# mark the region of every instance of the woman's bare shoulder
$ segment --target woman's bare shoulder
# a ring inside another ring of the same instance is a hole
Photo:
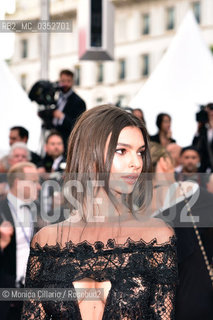
[[[31,243],[31,247],[35,247],[35,245],[36,243],[40,245],[42,247],[46,245],[47,244],[52,244],[50,245],[56,244],[58,229],[60,226],[60,224],[50,224],[52,225],[48,225],[42,228],[36,233],[32,239]]]
[[[173,228],[172,228],[161,219],[157,218],[151,218],[146,222],[146,226],[149,230],[149,234],[151,238],[156,238],[158,244],[164,243],[170,241],[171,239],[175,234]]]
[[[73,225],[73,224],[69,222],[71,221],[68,219],[61,222],[55,224],[51,224],[44,227],[39,230],[34,236],[31,242],[31,246],[34,247],[37,242],[42,247],[46,245],[51,246],[53,246],[57,244],[58,244],[62,247],[64,247],[67,241],[74,239],[76,234],[78,235],[82,229],[82,225],[81,224],[77,224]]]
[[[170,241],[173,236],[175,235],[174,230],[161,219],[157,218],[149,217],[145,219],[144,219],[128,221],[124,224],[124,229],[123,227],[124,234],[126,234],[131,233],[131,237],[133,237],[133,239],[142,239],[147,243],[153,240],[153,239],[157,239],[157,243],[162,244]]]

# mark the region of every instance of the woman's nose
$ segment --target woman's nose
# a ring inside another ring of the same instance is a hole
[[[138,154],[134,154],[136,155],[132,155],[129,163],[129,167],[131,168],[131,167],[136,169],[140,169],[142,166],[142,160],[141,156],[138,156]]]

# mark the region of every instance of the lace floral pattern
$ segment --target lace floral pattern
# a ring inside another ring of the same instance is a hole
[[[98,282],[107,281],[111,281],[111,288],[108,294],[103,315],[102,320],[143,320],[174,319],[174,303],[177,279],[176,240],[173,235],[169,241],[163,244],[158,244],[156,238],[148,243],[142,240],[134,241],[129,238],[123,245],[119,245],[112,239],[108,240],[106,246],[100,241],[91,244],[86,241],[76,244],[69,241],[63,249],[58,243],[54,246],[45,245],[43,248],[37,242],[34,248],[31,248],[27,271],[26,288],[70,288],[74,289],[73,282],[86,278],[90,278]],[[24,306],[22,320],[29,319],[45,319],[82,320],[80,310],[78,305],[78,301],[37,301],[32,300],[24,302]]]

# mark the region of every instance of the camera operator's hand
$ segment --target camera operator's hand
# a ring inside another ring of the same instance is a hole
[[[64,116],[64,113],[57,109],[53,111],[53,117],[59,119],[59,120],[64,118],[65,114]]]

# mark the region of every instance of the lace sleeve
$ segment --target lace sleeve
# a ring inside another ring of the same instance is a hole
[[[174,311],[177,280],[177,263],[176,248],[174,242],[166,251],[156,252],[153,254],[153,258],[151,262],[153,269],[153,281],[150,308],[152,316],[152,320],[171,320],[175,319],[175,309]]]
[[[31,248],[27,266],[26,279],[25,288],[41,288],[45,285],[41,283],[41,279],[40,275],[42,270],[42,258],[37,249],[36,251],[35,245],[36,244],[38,239],[36,235],[35,235],[33,239],[31,244]],[[21,319],[24,320],[34,319],[35,320],[45,320],[49,319],[47,317],[41,301],[39,301],[35,299],[25,300],[24,303],[23,308],[22,315]]]

